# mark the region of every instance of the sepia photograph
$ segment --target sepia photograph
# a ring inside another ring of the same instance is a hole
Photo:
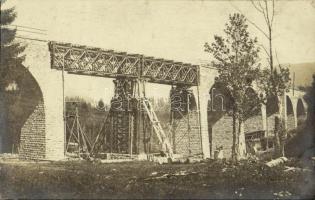
[[[315,0],[44,0],[0,0],[0,199],[315,199]]]

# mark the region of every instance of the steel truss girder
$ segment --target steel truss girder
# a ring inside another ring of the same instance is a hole
[[[117,52],[110,50],[105,50],[97,48],[75,45],[67,43],[49,42],[49,47],[51,58],[51,68],[59,70],[65,69],[64,70],[70,73],[95,76],[108,77],[121,77],[144,78],[149,82],[174,85],[186,85],[195,86],[199,84],[199,66],[172,61],[170,60],[158,59],[137,54],[128,54],[124,52]]]

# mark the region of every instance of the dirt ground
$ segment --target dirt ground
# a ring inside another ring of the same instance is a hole
[[[218,161],[208,160],[200,163],[188,164],[159,164],[151,162],[140,161],[117,163],[93,163],[86,161],[48,162],[26,162],[0,159],[0,198],[60,198],[101,199],[108,198],[143,198],[148,199],[168,198],[195,199],[199,198],[216,199],[220,198],[257,199],[273,199],[282,198],[287,199],[314,198],[315,190],[315,179],[313,167],[307,169],[296,161],[289,161],[286,163],[272,168],[268,167],[263,163],[258,161],[243,161],[237,164],[226,161]]]

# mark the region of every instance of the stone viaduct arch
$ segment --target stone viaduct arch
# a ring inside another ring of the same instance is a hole
[[[286,93],[284,104],[284,110],[286,114],[284,117],[285,119],[285,125],[288,130],[292,130],[294,129],[306,119],[307,113],[307,105],[304,98],[304,92],[296,89],[291,89],[290,91]]]
[[[38,41],[22,41],[28,44],[25,54],[27,55],[24,65],[32,75],[37,82],[41,92],[42,96],[35,107],[34,112],[30,114],[21,130],[20,158],[35,159],[60,160],[64,158],[65,146],[65,140],[63,114],[62,71],[53,67],[53,61],[46,42]],[[198,82],[200,86],[196,87],[193,84],[187,91],[196,97],[190,100],[195,102],[195,106],[192,110],[191,116],[195,119],[194,124],[193,138],[200,138],[195,141],[190,139],[189,145],[194,145],[198,148],[189,152],[202,153],[205,159],[213,156],[213,152],[217,146],[224,145],[226,155],[230,155],[232,141],[230,136],[232,119],[228,114],[229,106],[228,96],[221,87],[215,84],[215,77],[218,71],[205,67],[201,67],[198,72],[200,75]],[[245,133],[272,132],[274,125],[274,118],[275,112],[278,108],[274,99],[270,99],[265,107],[263,104],[257,111],[245,121]],[[304,116],[306,111],[303,99],[303,92],[297,91],[294,93],[290,92],[286,94],[284,103],[285,111],[286,126],[293,128],[297,126],[297,116]],[[164,60],[153,60],[147,59],[144,64],[157,72],[162,68],[158,63]],[[173,73],[173,77],[183,76],[191,72],[188,70],[180,73]],[[187,154],[187,150],[182,150],[179,145],[175,150],[181,153]],[[148,77],[157,75],[148,71],[144,71]],[[75,53],[78,59],[82,59],[83,54]],[[86,60],[88,68],[94,68],[88,64],[89,60]],[[85,67],[80,65],[74,64],[77,68]],[[186,89],[176,88],[185,93]],[[250,93],[255,94],[255,90],[249,90]],[[178,119],[177,124],[180,124],[182,119]],[[187,146],[187,142],[183,142],[183,146]],[[187,65],[185,69],[189,69],[189,65]],[[294,123],[289,122],[291,119]],[[79,69],[76,73],[80,73]],[[82,48],[78,46],[75,48]],[[176,135],[173,139],[176,139]]]
[[[208,118],[210,151],[212,156],[214,156],[214,151],[221,146],[223,150],[226,157],[230,157],[232,152],[231,150],[232,144],[232,136],[233,126],[232,128],[233,119],[231,114],[232,112],[232,101],[230,97],[229,93],[226,88],[221,85],[217,83],[214,83],[209,91],[210,99],[208,103]],[[255,109],[248,113],[245,120],[244,124],[244,128],[245,136],[250,138],[254,137],[258,137],[264,134],[265,126],[265,122],[263,113],[265,113],[265,109],[262,105],[258,105]],[[253,88],[248,88],[247,93],[248,98],[256,98],[257,94]]]
[[[213,153],[216,148],[222,146],[226,157],[231,156],[232,139],[232,117],[228,113],[228,104],[229,98],[227,92],[224,92],[224,89],[219,87],[214,83],[210,86],[208,108],[209,143],[210,155],[213,156]],[[267,100],[267,105],[260,105],[260,109],[256,110],[245,122],[245,135],[246,139],[263,137],[268,138],[267,141],[271,141],[274,135],[275,118],[279,109],[278,104],[278,98],[272,97]],[[302,122],[306,117],[306,105],[303,97],[304,93],[300,91],[295,91],[291,90],[282,97],[283,99],[283,113],[286,127],[288,131],[295,129],[298,125],[298,121],[297,117],[299,117]],[[256,94],[255,89],[249,91],[254,94]],[[272,148],[272,142],[269,142],[268,146]]]
[[[89,73],[89,64],[93,60],[80,60],[79,66],[63,62],[56,65],[56,61],[60,58],[52,57],[61,55],[67,52],[62,52],[62,48],[69,44],[61,44],[59,51],[52,54],[55,50],[48,51],[47,43],[40,41],[22,41],[28,45],[25,53],[27,56],[24,64],[37,82],[42,92],[42,100],[36,107],[33,113],[29,116],[21,130],[20,157],[28,159],[39,159],[58,160],[64,158],[65,142],[63,115],[62,71],[58,68],[59,64],[65,64],[69,67],[78,67],[74,74],[81,74],[80,69],[83,67],[88,67],[83,73]],[[181,81],[186,84],[193,80],[193,86],[197,83],[198,73],[190,64],[177,63],[170,61],[165,61],[146,57],[143,59],[144,71],[140,71],[147,77],[154,76],[162,76],[162,81],[168,82],[176,79],[178,83]],[[103,66],[108,65],[108,68],[97,69],[103,73],[112,66],[114,71],[119,61],[125,63],[123,67],[118,67],[118,71],[113,73],[128,73],[134,62],[136,62],[140,55],[127,55],[126,59],[121,60],[127,53],[115,53],[118,54],[109,59],[109,63],[97,63]],[[202,153],[201,142],[199,112],[195,112],[194,117],[194,122],[196,127],[192,128],[190,132],[196,132],[196,136],[191,139],[200,138],[196,141],[192,141],[192,145],[198,146],[196,153]],[[71,60],[75,56],[75,62],[83,56],[77,51],[86,47],[78,46],[72,46],[70,58]],[[115,97],[123,89],[125,84],[118,78],[115,83]],[[97,56],[93,59],[107,60],[106,56],[116,52],[104,52],[103,58]],[[99,49],[91,48],[82,54],[87,56],[91,56],[90,51],[95,51],[99,52]],[[137,76],[138,71],[131,71],[130,77]],[[197,110],[197,102],[195,98],[191,98],[195,104],[193,110]],[[167,72],[162,71],[158,73],[161,70],[166,70],[160,67],[170,66],[166,68]],[[192,93],[196,92],[196,88],[192,86]],[[94,75],[98,76],[98,74],[84,74],[87,75]],[[162,61],[166,64],[161,65]],[[119,123],[120,120],[114,120]],[[131,91],[130,95],[135,92]],[[158,80],[158,78],[150,81]],[[138,138],[141,140],[146,138]],[[186,80],[182,79],[183,76]],[[120,84],[122,87],[120,90]],[[67,72],[72,73],[73,71]],[[151,74],[153,72],[156,74]]]
[[[3,138],[2,143],[4,148],[2,148],[2,152],[13,153],[19,152],[21,145],[24,141],[25,137],[21,133],[25,133],[25,129],[22,127],[29,127],[28,130],[31,130],[31,125],[26,125],[29,118],[31,118],[30,115],[36,110],[38,105],[43,105],[42,93],[36,81],[32,75],[23,65],[15,67],[15,73],[11,77],[12,80],[10,81],[4,91],[2,101],[6,104],[5,111],[6,119],[4,123],[6,124],[6,132],[2,133]],[[38,130],[39,134],[33,136],[38,137],[40,134],[40,126],[35,120],[32,124],[34,125],[33,128],[38,125]],[[41,121],[45,119],[43,118]]]
[[[297,116],[297,125],[300,125],[301,124],[306,120],[307,116],[307,108],[306,104],[303,99],[299,98],[297,102],[296,114]]]
[[[50,58],[47,43],[42,41],[22,40],[23,44],[27,45],[25,52],[26,58],[23,64],[36,81],[41,95],[35,108],[26,120],[21,130],[21,137],[19,155],[21,159],[36,159],[59,160],[64,158],[64,138],[63,115],[63,110],[62,79],[61,72],[50,68]]]
[[[214,83],[208,92],[210,97],[208,104],[208,114],[209,138],[210,152],[213,157],[215,149],[222,147],[225,154],[231,154],[232,138],[232,131],[231,100],[228,90],[218,83]]]
[[[297,121],[296,116],[296,109],[293,105],[291,98],[287,95],[286,96],[286,113],[287,129],[289,130],[293,130],[296,126]]]

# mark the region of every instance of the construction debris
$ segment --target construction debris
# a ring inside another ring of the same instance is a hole
[[[267,166],[269,167],[273,167],[288,161],[289,160],[285,157],[279,157],[279,158],[272,160],[266,163]]]
[[[166,157],[153,157],[153,160],[151,161],[156,162],[160,164],[165,164],[169,163],[169,159]]]
[[[9,159],[18,159],[18,154],[5,153],[1,153],[3,154],[0,154],[0,159],[4,160]]]
[[[312,170],[303,168],[295,167],[291,167],[285,166],[286,170],[285,168],[284,172],[288,172],[293,171],[294,172],[299,171],[308,172],[312,172]]]
[[[288,197],[292,195],[289,191],[281,191],[277,193],[274,193],[274,196],[283,197]]]
[[[175,173],[171,174],[167,174],[167,173],[160,176],[155,176],[154,178],[153,174],[154,173],[152,173],[150,178],[144,179],[147,180],[161,179],[165,179],[177,176],[185,176],[195,174],[197,174],[197,172],[189,172],[184,170],[180,170],[182,171],[179,171]],[[155,172],[154,175],[157,175],[157,172]]]
[[[154,176],[158,174],[158,172],[153,172],[152,171],[151,176]]]
[[[135,160],[131,159],[115,159],[109,160],[103,159],[99,161],[102,163],[115,163],[126,162],[130,162]]]

